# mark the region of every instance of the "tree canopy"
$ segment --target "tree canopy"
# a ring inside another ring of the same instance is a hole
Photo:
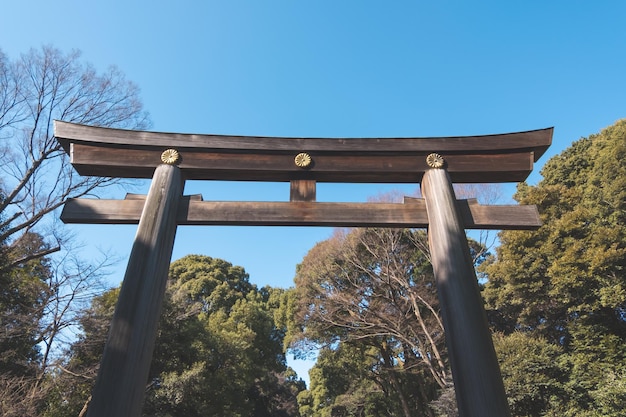
[[[301,412],[308,416],[352,415],[367,416],[388,415],[409,416],[433,414],[428,405],[436,396],[437,390],[447,386],[449,373],[445,355],[443,328],[439,315],[433,275],[426,249],[426,236],[423,231],[392,229],[355,229],[348,231],[340,230],[331,238],[316,245],[298,266],[291,309],[294,313],[290,340],[292,348],[305,350],[308,342],[322,348],[317,362],[311,373],[311,391],[300,396]]]
[[[284,330],[275,324],[274,315],[279,305],[283,290],[267,287],[259,288],[251,283],[244,269],[222,260],[200,255],[189,255],[171,264],[163,312],[159,324],[159,331],[149,377],[143,414],[147,416],[198,416],[215,415],[235,417],[285,417],[298,415],[296,397],[305,385],[287,365],[283,349]],[[96,369],[103,351],[105,337],[119,291],[114,290],[96,299],[82,317],[83,336],[73,345],[67,365],[71,382],[59,388],[54,408],[48,416],[76,415],[88,400]]]
[[[603,403],[608,385],[623,377],[626,352],[626,119],[598,133],[576,141],[566,150],[548,161],[542,170],[543,180],[536,186],[520,184],[516,197],[521,204],[537,204],[544,225],[536,232],[511,231],[501,232],[497,258],[485,264],[484,271],[488,279],[483,293],[495,329],[508,334],[514,331],[523,332],[529,339],[513,334],[509,336],[525,343],[514,343],[520,351],[538,339],[553,346],[542,348],[544,361],[559,362],[560,372],[566,375],[560,394],[554,396],[552,404],[534,412],[520,415],[541,415],[547,411],[562,415],[618,415],[615,406]],[[619,396],[619,410],[626,407],[623,391]],[[540,372],[531,366],[527,371]]]
[[[278,305],[281,290],[265,287],[260,289],[249,282],[248,274],[244,270],[225,261],[204,256],[189,255],[171,264],[166,306],[160,326],[151,373],[154,383],[148,393],[147,414],[159,416],[173,415],[198,416],[212,415],[233,416],[285,416],[295,408],[295,395],[299,386],[292,371],[288,372],[282,347],[284,332],[274,324],[274,310]]]

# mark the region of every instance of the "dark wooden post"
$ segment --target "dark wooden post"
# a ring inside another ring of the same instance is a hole
[[[422,193],[426,203],[428,219],[428,236],[433,268],[437,284],[438,293],[459,411],[461,417],[505,417],[510,415],[501,375],[469,250],[463,223],[458,209],[451,181],[446,170],[442,168],[434,168],[426,171],[422,181]]]
[[[178,205],[181,199],[184,182],[179,168],[173,165],[160,165],[156,168],[141,217],[113,319],[91,402],[88,408],[87,417],[134,417],[140,415],[156,336],[157,325],[162,304],[177,225],[176,216]]]

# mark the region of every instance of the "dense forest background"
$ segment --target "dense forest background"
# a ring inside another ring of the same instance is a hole
[[[145,416],[361,416],[455,416],[456,409],[425,231],[385,229],[344,229],[312,248],[297,268],[293,288],[256,287],[242,267],[205,255],[190,255],[172,263],[156,349],[146,391]],[[114,69],[102,74],[81,63],[78,54],[65,54],[47,46],[12,61],[0,53],[0,139],[2,143],[0,193],[0,416],[81,416],[86,410],[119,289],[104,286],[108,256],[91,263],[72,256],[73,238],[56,221],[58,208],[69,198],[97,194],[117,183],[110,178],[83,178],[76,175],[53,136],[50,123],[55,119],[95,125],[142,129],[150,126],[135,85]],[[471,253],[474,258],[511,408],[514,416],[622,416],[626,402],[626,119],[594,135],[573,141],[570,147],[544,164],[538,185],[519,184],[515,199],[522,204],[537,204],[544,225],[537,231],[501,231],[496,249],[471,239]],[[308,387],[286,364],[286,355],[317,356]]]

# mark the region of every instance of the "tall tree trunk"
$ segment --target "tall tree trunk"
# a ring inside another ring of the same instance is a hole
[[[389,375],[390,381],[400,400],[401,405],[403,413],[405,417],[412,417],[413,415],[411,408],[404,393],[395,373],[393,362],[387,350],[386,343],[379,347],[379,348]]]

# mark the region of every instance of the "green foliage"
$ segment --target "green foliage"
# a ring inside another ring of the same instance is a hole
[[[596,411],[599,415],[606,417],[618,417],[622,415],[626,409],[626,374],[624,371],[618,372],[608,369],[602,382],[598,384],[599,388],[591,392],[591,395],[597,408]]]
[[[528,416],[540,416],[544,410],[548,409],[553,401],[565,397],[566,393],[565,383],[567,370],[560,358],[562,351],[561,347],[550,343],[540,337],[532,337],[522,332],[516,332],[509,335],[494,334],[494,344],[498,356],[512,415],[519,417]]]
[[[301,393],[298,398],[301,416],[306,417],[357,416],[370,417],[391,415],[392,402],[384,392],[381,386],[376,380],[371,371],[376,367],[377,357],[375,349],[342,344],[336,349],[322,349],[319,354],[315,365],[310,372],[310,389]]]
[[[151,371],[152,384],[149,391],[145,414],[159,416],[177,415],[194,416],[214,415],[231,416],[279,416],[295,409],[295,396],[301,387],[298,382],[288,377],[282,346],[284,333],[274,325],[274,301],[280,297],[281,290],[268,288],[259,289],[250,283],[244,270],[225,261],[204,256],[189,255],[171,264],[170,283]]]
[[[260,289],[251,283],[244,269],[222,260],[200,255],[189,255],[171,264],[167,291],[148,383],[144,415],[155,417],[216,415],[234,417],[277,417],[298,416],[296,396],[305,386],[286,365],[282,347],[284,332],[274,324],[274,313],[283,294],[283,290],[266,287]],[[113,290],[95,299],[90,309],[83,314],[81,322],[85,334],[72,346],[71,359],[67,365],[68,371],[84,377],[83,382],[74,380],[65,387],[60,387],[54,410],[51,406],[47,416],[76,415],[88,400],[89,392],[94,381],[96,367],[101,357],[106,333],[119,290]]]
[[[47,297],[48,288],[46,284],[51,272],[48,260],[44,258],[29,259],[29,254],[40,250],[45,244],[40,236],[35,234],[27,234],[9,250],[5,245],[0,246],[0,250],[5,256],[5,265],[12,265],[8,267],[0,266],[0,325],[2,329],[0,336],[0,373],[5,375],[9,374],[17,376],[34,375],[34,371],[37,367],[37,361],[40,357],[37,345],[39,341],[39,322],[44,313],[44,301]]]
[[[66,354],[67,359],[62,372],[53,374],[48,381],[51,391],[47,397],[47,405],[43,415],[47,417],[54,417],[77,416],[88,403],[104,348],[110,323],[119,294],[119,288],[114,288],[99,296],[93,298],[90,307],[84,311],[80,317],[80,325],[82,332]]]
[[[49,294],[47,282],[51,274],[50,266],[48,260],[40,257],[31,260],[28,255],[45,245],[40,236],[33,233],[28,233],[10,249],[5,245],[0,243],[0,330],[0,403],[0,415],[8,417],[19,417],[36,413],[43,399],[40,390],[35,389],[41,377],[40,365],[43,356],[38,345],[41,341],[41,321]]]
[[[506,374],[505,381],[515,404],[533,403],[535,408],[523,407],[522,415],[612,415],[612,403],[606,394],[614,389],[617,403],[623,394],[619,384],[606,385],[610,379],[623,374],[626,353],[626,120],[622,120],[598,134],[575,141],[569,149],[549,160],[542,171],[544,179],[536,186],[520,185],[516,197],[522,204],[537,204],[544,224],[537,232],[513,231],[501,232],[497,258],[484,263],[483,271],[488,278],[483,293],[492,323],[496,329],[507,333],[517,329],[529,335],[515,344],[500,339],[501,347],[508,346],[505,355],[527,359],[535,357],[558,364],[560,378],[537,368],[536,361],[521,361],[516,372]],[[543,394],[537,398],[536,386],[520,377],[525,372],[540,381],[547,376],[545,389],[560,391],[549,399]],[[523,386],[528,400],[518,396]],[[523,338],[520,334],[506,337]]]

